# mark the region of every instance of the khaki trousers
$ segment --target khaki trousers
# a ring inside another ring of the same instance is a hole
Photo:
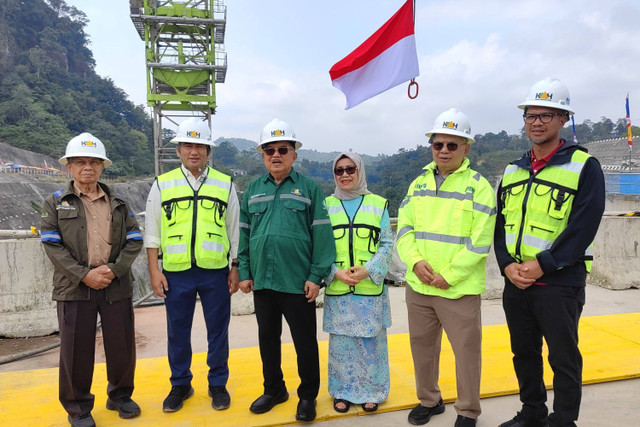
[[[475,420],[480,414],[481,342],[482,336],[481,313],[481,300],[479,295],[469,295],[456,299],[451,299],[420,294],[407,285],[406,290],[410,343],[414,365],[417,396],[423,406],[432,407],[438,404],[442,394],[438,385],[439,375],[439,362],[441,349],[442,331],[446,332],[455,356],[456,371],[457,399],[454,406],[458,414]]]

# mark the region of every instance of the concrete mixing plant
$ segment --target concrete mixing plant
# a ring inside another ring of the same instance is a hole
[[[163,142],[163,120],[168,120],[176,125],[185,117],[200,116],[211,125],[211,115],[215,114],[216,104],[215,83],[224,83],[227,69],[227,58],[224,46],[227,10],[223,0],[130,0],[131,19],[138,33],[145,44],[145,57],[147,84],[147,103],[153,110],[154,132],[155,174],[158,175],[175,167],[179,160],[175,157],[174,147]]]

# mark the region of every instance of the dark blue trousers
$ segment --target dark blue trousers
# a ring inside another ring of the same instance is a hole
[[[544,336],[549,351],[548,360],[553,372],[553,388],[554,392],[553,413],[548,416],[549,426],[574,426],[578,416],[581,399],[582,377],[582,358],[578,346],[578,325],[585,299],[585,288],[553,285],[533,285],[522,291],[506,279],[503,297],[503,305],[510,334],[514,368],[519,384],[523,415],[542,421],[546,419],[548,411],[546,404],[547,393],[543,381],[542,340]]]
[[[167,318],[168,350],[168,358],[171,371],[171,386],[190,384],[193,377],[190,367],[192,359],[191,332],[196,301],[198,295],[201,301],[207,332],[208,349],[207,356],[207,363],[209,367],[208,382],[210,386],[226,385],[229,376],[228,361],[229,351],[228,330],[230,319],[230,296],[227,281],[228,269],[203,269],[195,266],[188,270],[180,272],[163,271],[168,282],[169,290],[165,292],[166,296],[165,303]]]

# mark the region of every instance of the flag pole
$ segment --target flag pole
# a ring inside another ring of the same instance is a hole
[[[631,123],[630,114],[629,97],[629,93],[627,93],[626,100],[626,119],[628,138],[628,145],[629,150],[628,152],[629,156],[629,160],[628,162],[630,168],[631,166],[632,143],[632,136]]]

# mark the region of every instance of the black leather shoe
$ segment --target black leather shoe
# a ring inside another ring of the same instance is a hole
[[[106,404],[106,408],[109,410],[117,410],[120,418],[127,419],[132,418],[138,416],[141,412],[140,406],[129,397],[124,397],[119,399],[113,400],[108,397]]]
[[[212,407],[216,410],[223,410],[229,408],[230,404],[230,396],[225,386],[223,385],[221,386],[209,386],[209,396],[212,397]]]
[[[445,411],[445,407],[441,398],[437,405],[430,407],[426,407],[419,404],[411,410],[408,419],[409,423],[416,425],[422,425],[427,423],[433,415],[441,414]]]
[[[179,410],[183,407],[183,402],[194,394],[194,390],[189,383],[189,385],[185,385],[173,386],[169,394],[165,399],[163,403],[163,411],[168,412],[175,412]]]
[[[276,405],[284,402],[288,400],[289,395],[287,391],[283,389],[283,391],[277,394],[273,395],[264,394],[254,401],[250,407],[250,411],[254,413],[259,414],[265,413],[269,411]]]
[[[454,427],[475,427],[477,423],[477,420],[472,418],[467,417],[460,415],[458,415],[456,421],[454,425]]]
[[[300,399],[300,400],[297,406],[296,419],[299,421],[310,422],[314,420],[316,416],[316,401],[308,399]]]
[[[68,416],[68,420],[71,426],[74,427],[95,427],[96,425],[94,420],[91,414],[90,413],[77,417],[73,418],[70,416]]]
[[[512,419],[506,422],[502,423],[499,427],[548,427],[548,424],[546,420],[542,421],[537,420],[529,417],[527,417],[520,412],[517,412],[516,416]]]

